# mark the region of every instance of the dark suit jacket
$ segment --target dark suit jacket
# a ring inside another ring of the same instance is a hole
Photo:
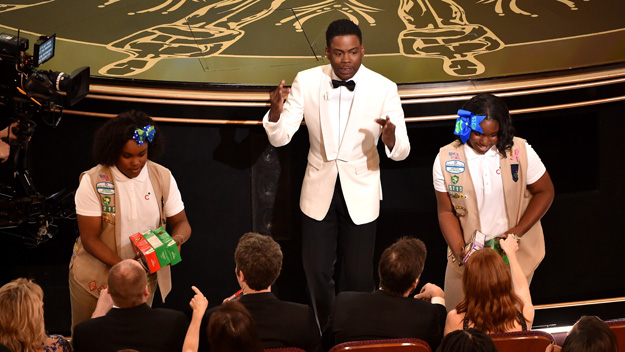
[[[256,324],[263,348],[294,347],[298,347],[310,352],[322,352],[320,333],[312,309],[306,305],[278,300],[272,292],[243,295],[239,300],[250,313]],[[205,314],[206,323],[212,313],[216,311],[218,307],[214,307]],[[206,351],[211,350],[205,341],[200,349]]]
[[[114,352],[120,349],[135,349],[142,352],[159,351],[167,352],[174,351],[181,351],[188,326],[188,320],[182,312],[161,308],[153,309],[143,304],[132,308],[113,308],[105,316],[88,320],[77,325],[74,329],[72,341],[75,352]]]
[[[331,315],[323,333],[324,348],[328,349],[333,346],[343,342],[376,339],[401,338],[418,338],[426,341],[434,351],[442,340],[446,316],[445,306],[438,304],[433,304],[417,299],[392,296],[380,290],[372,292],[342,292],[337,295]]]

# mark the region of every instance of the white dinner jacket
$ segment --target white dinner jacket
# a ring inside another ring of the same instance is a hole
[[[402,107],[396,84],[379,74],[361,65],[358,71],[358,82],[355,89],[352,107],[341,143],[335,140],[331,118],[339,118],[330,114],[329,91],[333,89],[331,84],[332,70],[331,65],[325,65],[299,72],[294,81],[279,120],[274,123],[268,122],[268,112],[265,116],[263,123],[270,142],[273,146],[278,147],[288,144],[304,119],[309,132],[310,146],[307,166],[301,191],[300,206],[304,214],[316,220],[321,220],[326,216],[332,199],[337,175],[340,179],[341,185],[351,219],[356,224],[363,224],[373,221],[378,217],[380,202],[382,196],[377,145],[382,129],[375,119],[389,117],[396,128],[396,141],[392,152],[386,148],[387,156],[394,160],[403,160],[408,156],[410,149]]]

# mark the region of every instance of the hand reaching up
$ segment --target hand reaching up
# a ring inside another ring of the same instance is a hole
[[[290,88],[284,88],[284,82],[286,81],[282,80],[278,87],[270,93],[270,105],[269,122],[277,122],[279,119],[283,109],[284,102],[290,92]]]
[[[208,305],[208,301],[206,298],[198,288],[192,285],[192,289],[197,293],[194,296],[191,300],[189,304],[193,311],[193,315],[198,314],[202,317],[206,310]]]

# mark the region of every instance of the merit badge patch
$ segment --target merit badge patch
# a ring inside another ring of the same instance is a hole
[[[96,184],[97,193],[107,195],[115,195],[114,186],[111,182],[100,182]]]
[[[514,182],[517,182],[519,177],[518,172],[519,168],[519,164],[511,164],[511,168],[512,178]]]
[[[99,174],[99,178],[103,181],[105,181],[110,182],[111,180],[108,175],[103,174]]]
[[[450,173],[455,174],[459,174],[464,172],[465,170],[465,164],[463,161],[457,160],[450,160],[445,163],[445,170]]]
[[[102,199],[104,205],[109,205],[111,201],[111,197],[107,196],[104,196]]]
[[[515,159],[518,162],[520,162],[520,155],[519,157],[520,152],[518,148],[516,148],[515,147],[514,152],[511,157],[510,160],[514,161]]]
[[[463,191],[463,186],[452,185],[448,185],[448,188],[449,192],[457,192],[462,193]]]
[[[103,221],[113,225],[115,224],[115,214],[113,213],[104,213],[101,215],[102,221]]]
[[[452,175],[451,177],[451,181],[454,185],[458,183],[459,181],[459,176],[455,175]]]
[[[455,205],[454,210],[457,216],[462,216],[466,215],[467,211],[465,207],[460,206],[456,206]]]
[[[93,291],[97,289],[97,285],[95,281],[96,280],[89,282],[88,284],[90,291]]]

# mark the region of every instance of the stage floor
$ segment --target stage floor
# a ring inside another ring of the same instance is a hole
[[[611,64],[625,61],[625,0],[490,0],[409,0],[387,1],[361,0],[224,0],[220,1],[182,0],[139,1],[117,0],[82,1],[78,0],[26,0],[13,3],[0,4],[0,31],[14,36],[19,28],[22,36],[30,40],[30,54],[38,35],[57,34],[56,56],[40,68],[70,73],[79,66],[90,66],[92,77],[131,80],[243,86],[275,86],[282,78],[291,83],[297,71],[326,63],[324,33],[328,23],[338,18],[348,18],[361,25],[366,53],[364,64],[400,84],[442,82],[502,77]]]

